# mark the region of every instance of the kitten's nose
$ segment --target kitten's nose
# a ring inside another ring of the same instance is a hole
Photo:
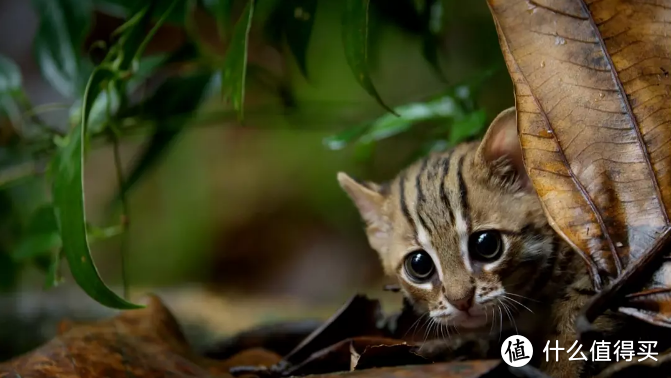
[[[472,305],[475,291],[472,287],[466,294],[466,295],[458,299],[452,299],[448,298],[448,302],[454,306],[461,311],[468,311]]]

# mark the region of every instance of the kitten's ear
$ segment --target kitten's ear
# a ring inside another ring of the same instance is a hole
[[[367,226],[367,233],[371,247],[379,251],[384,250],[389,228],[388,220],[383,211],[385,200],[385,196],[380,192],[380,188],[376,184],[365,185],[358,182],[343,172],[340,172],[336,175],[340,185],[354,203]]]
[[[489,167],[492,174],[502,182],[513,184],[515,188],[526,190],[532,189],[531,182],[525,170],[524,165],[521,147],[517,131],[517,118],[515,106],[501,112],[491,123],[478,149],[476,157],[484,164]]]

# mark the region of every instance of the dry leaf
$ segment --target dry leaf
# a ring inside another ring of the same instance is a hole
[[[384,336],[386,332],[377,325],[383,318],[379,301],[369,299],[364,295],[355,295],[346,303],[328,320],[306,338],[288,354],[284,358],[285,361],[292,364],[297,364],[302,362],[311,355],[316,352],[348,338],[360,336]]]
[[[380,337],[356,337],[340,341],[314,353],[304,361],[283,371],[280,375],[287,376],[298,376],[347,371],[353,369],[363,369],[377,367],[398,366],[430,363],[430,361],[414,353],[415,347],[400,340]],[[353,359],[353,355],[359,356]]]
[[[671,275],[664,266],[650,279],[650,262],[661,257],[670,234],[671,180],[671,77],[671,0],[487,0],[494,18],[506,64],[514,82],[519,134],[526,168],[540,197],[552,227],[583,255],[596,288],[601,291],[586,310],[586,321],[590,322],[601,313],[622,287],[640,280],[648,283],[643,293],[628,301],[621,311],[659,325],[670,325],[671,301],[666,293],[671,289]],[[656,306],[639,307],[642,297],[657,302]]]
[[[483,360],[481,361],[476,361],[445,363],[440,363],[425,365],[390,367],[375,369],[357,370],[342,374],[334,374],[312,375],[311,378],[376,378],[380,377],[389,378],[417,378],[430,377],[453,378],[502,378],[543,377],[537,370],[527,367],[516,369],[516,374],[512,374],[507,365],[501,361],[495,360]]]
[[[239,333],[210,347],[204,354],[206,357],[216,359],[225,359],[235,354],[251,348],[262,348],[276,353],[281,355],[285,355],[291,351],[301,342],[318,328],[323,325],[323,321],[307,319],[307,320],[288,321],[262,325]]]
[[[0,364],[0,377],[13,376],[78,377],[82,378],[97,377],[124,377],[133,376],[141,378],[170,376],[177,377],[208,377],[214,374],[227,376],[229,368],[243,363],[270,366],[280,361],[280,356],[269,352],[256,349],[247,351],[233,357],[228,361],[217,361],[203,358],[193,353],[173,316],[157,297],[149,296],[147,308],[122,312],[114,318],[93,323],[81,323],[63,322],[59,328],[59,335],[41,347],[31,352],[4,363]]]
[[[669,376],[669,370],[671,367],[671,353],[668,351],[657,356],[657,361],[650,359],[639,362],[637,358],[635,358],[631,361],[620,361],[613,364],[601,372],[596,378],[617,378],[640,377],[644,377],[649,378],[658,377],[660,378]]]

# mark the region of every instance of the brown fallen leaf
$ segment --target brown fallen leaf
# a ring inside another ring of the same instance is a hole
[[[633,361],[621,361],[614,363],[602,371],[596,378],[617,378],[640,377],[652,378],[656,377],[660,378],[665,377],[669,377],[671,374],[671,353],[668,351],[657,356],[657,361],[649,359],[639,362],[636,357],[631,360]]]
[[[311,378],[415,378],[433,377],[450,378],[537,378],[548,378],[537,370],[526,366],[523,368],[517,368],[513,374],[508,366],[503,362],[496,360],[483,360],[477,361],[442,363],[423,365],[392,367],[373,369],[357,370],[345,373],[311,375]]]
[[[360,336],[386,336],[386,331],[377,325],[383,320],[380,303],[376,300],[369,299],[364,295],[355,295],[346,303],[329,319],[307,337],[283,358],[288,363],[293,364],[297,364],[303,361],[315,352],[330,346],[345,339]]]
[[[353,369],[361,369],[377,367],[410,365],[431,363],[430,361],[414,353],[415,347],[400,340],[377,337],[357,337],[343,340],[314,353],[301,363],[285,370],[281,375],[286,376],[298,376],[347,371]],[[356,356],[354,362],[352,350]]]
[[[399,366],[418,365],[430,363],[431,361],[416,353],[418,347],[406,343],[386,344],[376,344],[372,343],[364,346],[363,351],[359,352],[360,348],[354,340],[350,345],[352,358],[351,359],[350,370],[357,370],[393,366]]]
[[[671,292],[671,267],[660,266],[662,256],[671,237],[669,215],[671,203],[671,78],[664,73],[671,71],[671,0],[488,0],[505,60],[514,83],[519,137],[526,169],[541,200],[552,227],[583,256],[596,289],[601,291],[585,309],[579,324],[584,330],[612,301],[644,286],[641,292],[629,297],[620,311],[657,325],[671,326],[671,296],[659,294]]]
[[[98,377],[124,377],[133,376],[141,378],[156,377],[209,377],[213,375],[228,375],[229,368],[242,364],[264,365],[269,366],[275,364],[281,359],[279,355],[258,349],[249,350],[233,357],[228,361],[217,361],[200,357],[192,352],[177,322],[170,312],[156,296],[148,296],[147,307],[143,309],[122,312],[114,318],[91,323],[63,322],[59,328],[59,333],[55,338],[33,351],[6,362],[0,364],[0,377],[77,377],[81,378]]]
[[[272,324],[267,324],[244,331],[229,338],[211,347],[203,353],[206,357],[214,359],[225,359],[235,354],[251,348],[262,348],[276,353],[281,355],[285,355],[292,351],[297,345],[322,325],[324,321],[306,319],[308,320],[288,321]]]

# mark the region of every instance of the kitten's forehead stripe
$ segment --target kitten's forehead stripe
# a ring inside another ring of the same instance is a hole
[[[407,172],[403,172],[399,180],[399,199],[401,211],[406,220],[411,227],[413,231],[415,242],[417,239],[417,228],[408,208],[406,201],[405,188],[405,183]]]
[[[433,235],[433,229],[427,225],[428,223],[422,213],[423,208],[426,202],[426,197],[424,192],[422,188],[422,177],[426,171],[430,158],[426,156],[423,160],[420,168],[415,178],[416,200],[415,208],[419,222],[423,229],[431,236]]]
[[[468,202],[468,192],[463,176],[463,172],[464,162],[466,154],[465,154],[460,157],[456,173],[458,182],[461,210],[461,216],[462,216],[466,226],[467,234],[470,234],[472,226],[471,227],[470,210],[470,206]]]
[[[428,165],[429,159],[430,161],[429,157],[427,157],[423,159],[420,169],[415,179],[415,185],[417,193],[417,200],[418,204],[426,201],[426,198],[424,193],[422,189],[422,184],[421,179],[423,174],[426,170]]]
[[[450,224],[454,224],[454,213],[449,201],[446,189],[448,172],[449,174],[450,159],[452,155],[452,150],[446,157],[441,159],[442,175],[439,184],[439,194],[442,202],[447,210],[448,216],[448,220]]]

